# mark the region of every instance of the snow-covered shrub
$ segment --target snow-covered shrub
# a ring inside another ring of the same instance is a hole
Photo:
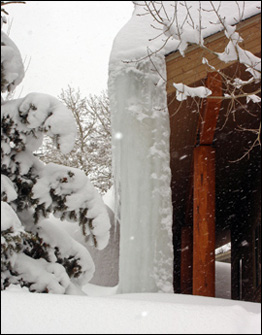
[[[80,292],[78,288],[92,278],[94,271],[94,264],[86,248],[85,243],[93,246],[102,250],[108,244],[110,223],[104,203],[84,173],[78,169],[50,163],[46,165],[39,160],[34,153],[41,146],[44,134],[50,136],[58,148],[66,155],[73,149],[76,132],[76,126],[72,114],[62,103],[52,96],[36,93],[32,93],[23,98],[6,101],[2,98],[1,107],[1,290],[5,289],[11,284],[15,284],[28,287],[30,291],[60,293],[73,293]],[[1,93],[12,92],[24,77],[24,69],[19,50],[7,35],[1,30],[2,51],[1,56]],[[57,225],[51,214],[60,219],[76,222],[76,230],[80,230],[85,238],[85,242],[75,240],[67,230],[61,224]]]

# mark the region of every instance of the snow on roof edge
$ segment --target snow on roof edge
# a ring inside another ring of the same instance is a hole
[[[123,61],[137,60],[147,55],[148,49],[153,50],[159,50],[163,44],[163,36],[156,38],[161,32],[155,29],[163,29],[163,26],[154,21],[151,15],[143,15],[143,7],[134,4],[135,6],[131,19],[124,25],[115,38],[110,58],[110,65],[116,62]],[[228,24],[233,25],[252,17],[261,13],[261,5],[260,1],[223,1],[219,12],[221,16],[225,18]],[[221,31],[222,29],[221,25],[215,24],[214,23],[217,19],[213,12],[208,12],[207,3],[207,1],[201,1],[202,5],[204,9],[202,17],[202,24],[205,29],[202,30],[203,38],[211,36]],[[166,55],[177,51],[178,41],[171,38],[165,48],[161,49],[160,53]],[[188,5],[191,6],[191,16],[195,22],[199,22],[198,9],[198,2],[194,1],[187,1]],[[181,5],[179,9],[181,13],[178,19],[180,24],[185,20],[186,11]],[[165,1],[168,13],[174,10],[171,5],[174,1]],[[185,29],[188,29],[187,35],[195,31],[188,24]],[[245,9],[243,13],[237,13],[238,9],[242,7],[245,2]],[[219,1],[213,1],[214,5],[218,5]],[[238,15],[240,19],[236,19]],[[238,3],[239,7],[235,4]]]

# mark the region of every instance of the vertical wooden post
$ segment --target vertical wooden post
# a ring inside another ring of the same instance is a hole
[[[189,226],[183,226],[181,230],[181,293],[186,294],[192,294],[192,284],[193,262],[193,229],[192,225],[187,225]]]
[[[215,297],[215,149],[211,146],[199,146],[194,149],[194,215],[193,224],[193,294],[196,295]]]

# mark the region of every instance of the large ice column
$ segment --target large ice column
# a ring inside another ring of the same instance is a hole
[[[171,178],[169,148],[169,139],[170,133],[165,82],[162,78],[166,77],[165,61],[164,56],[159,55],[138,62],[111,64],[109,72],[109,86],[110,106],[112,114],[113,140],[113,154],[116,200],[116,217],[120,222],[120,246],[119,293],[144,292],[172,292],[173,274],[172,218],[172,208],[170,182]]]

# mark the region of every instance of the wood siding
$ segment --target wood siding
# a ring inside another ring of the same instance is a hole
[[[167,69],[167,91],[169,95],[176,91],[172,83],[182,83],[189,85],[205,78],[210,69],[207,65],[202,64],[203,57],[208,58],[209,63],[217,69],[224,69],[234,62],[226,63],[219,60],[217,56],[206,51],[195,45],[191,45],[185,53],[186,57],[182,57],[179,52],[174,52],[166,57]],[[256,54],[261,51],[261,15],[257,15],[240,23],[239,23],[237,29],[244,41],[241,45],[242,48]],[[221,32],[206,38],[205,43],[206,47],[216,52],[223,52],[229,40],[225,37],[223,32]]]

